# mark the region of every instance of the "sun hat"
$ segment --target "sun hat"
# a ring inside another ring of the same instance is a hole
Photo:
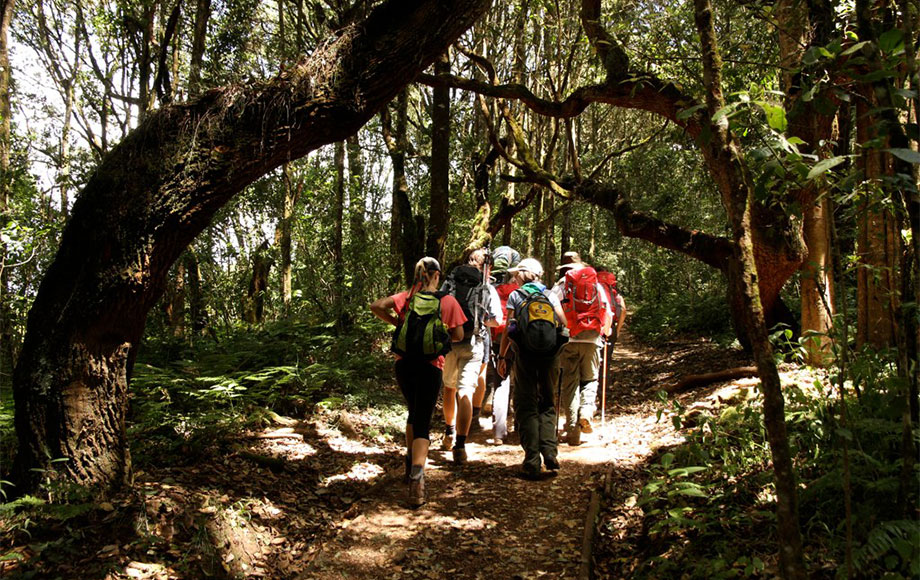
[[[533,258],[525,258],[516,266],[508,269],[509,273],[521,272],[525,271],[530,272],[538,277],[542,277],[543,273],[543,268],[539,261]]]
[[[574,251],[564,252],[561,258],[561,264],[555,269],[561,271],[573,268],[578,268],[585,267],[578,252]]]

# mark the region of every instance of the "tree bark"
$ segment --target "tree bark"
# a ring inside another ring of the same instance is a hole
[[[9,29],[14,12],[15,0],[3,0],[0,6],[0,228],[5,228],[9,219],[9,207],[12,185],[10,159],[12,139],[11,114],[11,83],[12,77],[9,59]],[[14,362],[12,339],[12,315],[9,298],[9,275],[6,266],[8,258],[6,243],[0,240],[0,370],[4,374],[8,374]]]
[[[753,184],[741,157],[739,147],[729,128],[727,117],[710,124],[711,140],[708,154],[713,158],[709,168],[720,189],[731,222],[735,253],[728,269],[731,292],[742,305],[746,318],[746,329],[751,343],[764,397],[764,419],[772,456],[777,497],[777,521],[781,575],[788,580],[804,580],[807,576],[803,554],[797,500],[796,480],[784,417],[784,403],[778,371],[769,340],[760,299],[752,233]],[[707,110],[711,120],[724,105],[721,89],[721,60],[717,44],[711,3],[707,0],[694,0],[694,16],[700,37]]]
[[[444,261],[444,248],[448,232],[450,203],[449,196],[450,174],[450,89],[446,86],[433,88],[431,119],[431,169],[430,173],[431,189],[426,247],[426,254],[442,262]],[[434,69],[436,74],[450,74],[449,54],[445,52],[436,61]]]
[[[197,96],[201,91],[202,82],[201,79],[201,71],[204,55],[206,48],[207,28],[211,10],[211,0],[197,0],[192,41],[192,50],[190,60],[190,64],[188,84],[188,92],[191,98]]]
[[[343,140],[355,132],[456,39],[488,8],[488,0],[418,0],[413,3],[389,1],[375,8],[364,22],[341,31],[338,38],[269,82],[210,90],[194,103],[171,105],[153,113],[103,159],[78,198],[56,256],[43,279],[29,315],[25,340],[14,376],[15,420],[19,444],[16,467],[21,492],[37,484],[35,469],[43,469],[71,481],[100,488],[118,486],[131,481],[130,458],[124,430],[128,379],[149,308],[161,297],[170,266],[229,199],[264,174],[323,145]]]

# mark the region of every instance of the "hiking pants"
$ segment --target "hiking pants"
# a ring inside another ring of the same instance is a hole
[[[432,417],[436,406],[441,387],[442,371],[427,361],[412,361],[405,359],[396,360],[395,367],[396,378],[408,406],[408,414],[407,423],[413,427],[413,438],[430,439],[430,429]]]
[[[563,372],[561,405],[564,410],[566,430],[574,429],[580,418],[592,419],[596,410],[596,402],[600,361],[598,348],[595,342],[575,342],[571,341],[562,346],[559,356],[560,364]]]
[[[515,353],[511,374],[514,387],[514,401],[516,421],[520,432],[520,442],[525,454],[523,464],[525,469],[539,471],[541,467],[541,455],[544,461],[555,460],[557,455],[556,418],[554,403],[554,391],[558,378],[558,357],[530,360],[526,360],[520,353],[515,343],[514,347]]]

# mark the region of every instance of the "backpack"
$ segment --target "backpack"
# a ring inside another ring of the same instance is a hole
[[[495,287],[500,300],[501,308],[503,313],[506,311],[508,298],[512,292],[520,287],[517,283],[512,282],[508,282]],[[490,329],[494,340],[500,340],[501,336],[505,329],[507,321],[505,323]]]
[[[618,299],[617,282],[615,274],[607,270],[602,272],[597,272],[597,279],[607,294],[608,301],[611,307],[613,318],[612,326],[615,327],[622,313],[622,305]]]
[[[480,291],[483,281],[482,271],[471,265],[460,265],[453,269],[441,290],[454,296],[460,305],[467,319],[463,326],[464,334],[463,340],[469,340],[476,329],[477,331],[482,309]]]
[[[571,336],[576,336],[582,332],[589,330],[600,331],[602,327],[604,312],[597,286],[598,279],[596,271],[592,267],[586,266],[581,268],[569,270],[565,275],[563,309],[566,315],[566,320]]]
[[[405,316],[400,316],[400,321],[394,332],[392,340],[391,351],[405,358],[432,360],[451,351],[451,342],[448,329],[441,319],[440,299],[437,295],[426,292],[417,292],[409,297],[406,307]]]
[[[525,355],[554,356],[563,342],[557,330],[558,326],[558,320],[553,306],[546,294],[537,286],[531,283],[527,283],[519,290],[525,294],[525,298],[515,311],[517,326],[515,333],[516,341]]]
[[[522,260],[520,253],[509,246],[501,246],[492,251],[492,270],[495,272],[507,272],[508,269],[517,265]]]

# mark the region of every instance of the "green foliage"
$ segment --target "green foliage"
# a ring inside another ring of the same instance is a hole
[[[313,326],[292,321],[267,324],[264,329],[230,335],[217,344],[206,342],[177,352],[175,343],[150,339],[135,367],[132,385],[130,434],[136,457],[141,463],[156,454],[181,450],[188,456],[193,456],[234,433],[266,424],[273,413],[303,417],[317,405],[357,407],[384,403],[399,398],[394,390],[381,388],[379,377],[386,376],[389,357],[376,345],[381,327],[376,323],[356,325],[348,334],[336,335],[332,325]]]

